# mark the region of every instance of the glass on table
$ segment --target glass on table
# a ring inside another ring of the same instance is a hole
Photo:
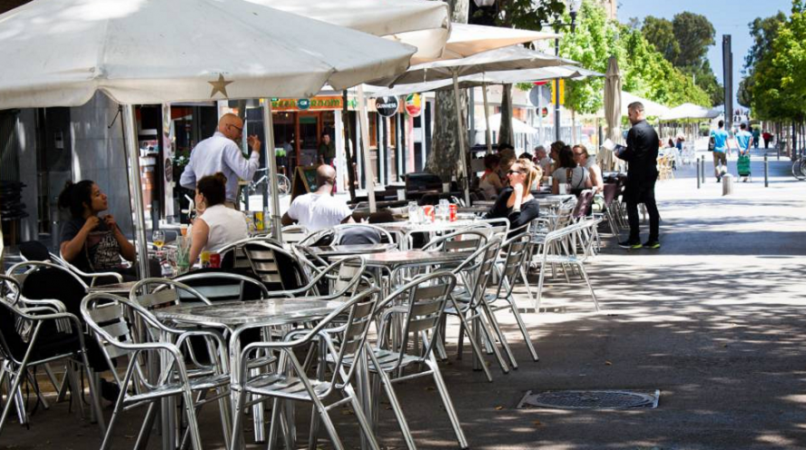
[[[163,252],[163,258],[160,262],[161,270],[161,276],[167,278],[171,278],[178,274],[177,268],[178,264],[177,257],[177,253],[176,249],[170,248],[166,248]]]
[[[445,199],[440,199],[437,208],[436,215],[439,221],[448,221],[450,214],[450,204],[449,200]]]
[[[158,251],[162,249],[162,248],[165,244],[165,232],[161,230],[154,230],[152,234],[152,240],[154,245],[157,249]]]

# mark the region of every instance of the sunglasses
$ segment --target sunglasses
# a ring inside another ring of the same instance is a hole
[[[517,174],[524,174],[524,172],[516,170],[509,170],[508,173],[508,175]]]
[[[227,125],[236,129],[240,132],[242,133],[243,132],[243,128],[239,127],[236,126],[232,124],[229,124]]]

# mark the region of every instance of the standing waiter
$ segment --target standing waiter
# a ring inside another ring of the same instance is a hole
[[[659,249],[659,222],[660,218],[655,199],[654,188],[658,176],[657,161],[659,146],[659,137],[655,130],[646,122],[644,106],[641,102],[633,102],[628,107],[628,115],[632,126],[627,137],[627,147],[621,147],[617,154],[619,158],[629,163],[626,189],[625,193],[630,231],[629,240],[618,243],[622,248],[637,249],[644,247],[651,249]],[[648,241],[642,245],[639,235],[638,203],[644,203],[650,218],[650,231]]]

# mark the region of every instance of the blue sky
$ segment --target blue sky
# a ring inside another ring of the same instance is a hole
[[[722,82],[722,36],[729,33],[732,37],[734,68],[734,91],[738,88],[745,56],[752,45],[748,24],[757,17],[769,17],[781,10],[788,15],[791,9],[791,0],[617,0],[619,4],[618,16],[620,21],[625,23],[632,17],[642,19],[648,15],[670,19],[677,13],[688,11],[704,15],[712,22],[716,31],[715,41],[716,45],[710,48],[708,55],[712,67],[718,79]],[[737,107],[734,99],[734,107]]]

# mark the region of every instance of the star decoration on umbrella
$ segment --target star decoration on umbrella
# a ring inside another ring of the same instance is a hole
[[[217,93],[221,93],[225,98],[228,98],[228,94],[226,88],[226,86],[233,83],[233,81],[226,81],[221,73],[217,81],[207,82],[212,85],[212,89],[211,93],[210,98],[213,98]]]

